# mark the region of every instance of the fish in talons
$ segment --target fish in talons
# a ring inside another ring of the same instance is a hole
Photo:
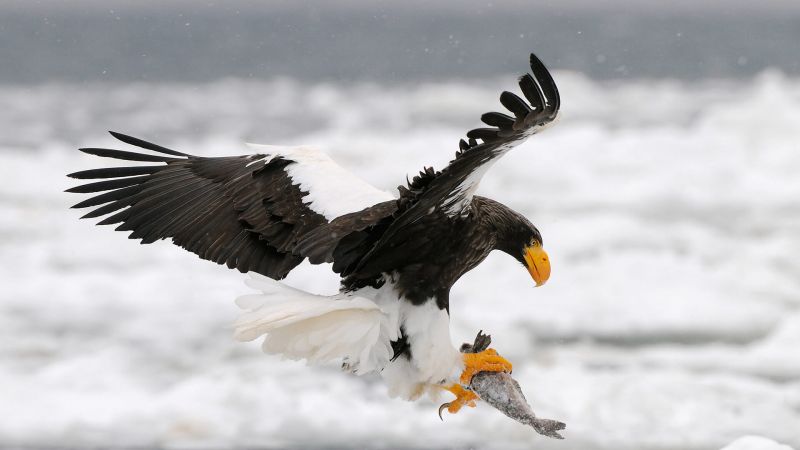
[[[442,420],[442,412],[446,409],[451,413],[456,413],[464,406],[475,407],[477,400],[482,400],[509,417],[525,425],[530,425],[538,434],[557,439],[565,439],[557,432],[566,428],[566,424],[560,421],[537,417],[528,403],[517,381],[511,376],[510,371],[481,371],[471,376],[467,385],[457,385],[445,388],[457,396],[455,400],[442,404],[439,408],[439,416]],[[491,341],[491,337],[481,332],[477,335],[473,344],[465,343],[460,349],[462,353],[471,354],[486,352]]]

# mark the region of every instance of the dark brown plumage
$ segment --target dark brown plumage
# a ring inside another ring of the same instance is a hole
[[[497,202],[472,195],[483,173],[495,160],[557,118],[560,102],[557,88],[545,66],[531,54],[531,73],[518,80],[526,101],[511,92],[503,92],[499,100],[513,115],[490,111],[481,118],[489,127],[468,131],[466,140],[461,140],[455,157],[441,172],[428,168],[399,189],[399,197],[329,220],[310,206],[298,181],[291,177],[288,167],[299,162],[285,156],[257,155],[211,158],[193,156],[118,133],[111,133],[124,142],[155,153],[149,154],[107,149],[85,148],[80,151],[102,157],[156,163],[156,165],[87,170],[69,175],[79,179],[107,179],[74,187],[69,192],[99,194],[74,205],[78,208],[97,207],[83,218],[106,216],[99,224],[118,224],[117,230],[130,232],[129,237],[147,244],[165,238],[205,259],[245,272],[254,271],[276,279],[282,278],[307,257],[314,264],[331,262],[346,289],[379,285],[392,276],[404,298],[417,305],[433,298],[441,309],[449,308],[448,292],[456,280],[483,260],[494,249],[505,251],[524,264],[523,249],[533,243],[541,244],[541,234],[528,220]]]
[[[129,238],[140,239],[143,244],[166,238],[203,258],[244,272],[254,271],[276,279],[282,279],[305,258],[291,253],[299,237],[326,221],[322,216],[304,207],[302,200],[303,194],[282,169],[291,162],[277,157],[262,166],[247,166],[265,155],[213,158],[202,158],[184,154],[117,133],[111,133],[118,139],[141,147],[177,156],[167,157],[100,149],[80,149],[87,153],[120,159],[166,163],[165,165],[91,170],[73,173],[68,176],[79,179],[112,178],[107,181],[91,183],[71,188],[67,192],[86,193],[106,192],[76,204],[75,209],[102,205],[82,217],[89,218],[112,214],[98,223],[102,225],[118,224],[116,231],[130,231]],[[127,175],[138,175],[130,178],[121,178]]]

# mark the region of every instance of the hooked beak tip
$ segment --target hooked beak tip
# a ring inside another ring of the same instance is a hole
[[[550,275],[550,264],[548,255],[539,244],[535,244],[524,249],[524,258],[526,266],[537,287],[541,286],[546,283]]]

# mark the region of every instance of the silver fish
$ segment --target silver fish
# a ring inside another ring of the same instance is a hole
[[[527,401],[518,383],[510,374],[502,372],[479,372],[473,376],[469,388],[484,401],[507,416],[523,424],[533,427],[535,431],[542,435],[557,439],[565,439],[557,432],[566,428],[565,423],[556,420],[537,418]],[[464,353],[477,353],[487,349],[491,342],[491,336],[484,334],[481,329],[477,335],[473,344],[467,343],[462,345],[460,351]],[[443,409],[450,405],[446,403],[439,408],[440,419]]]
[[[481,372],[473,376],[470,385],[471,390],[477,394],[481,399],[507,416],[523,424],[532,426],[537,433],[556,439],[564,439],[557,431],[565,429],[566,424],[556,420],[538,418],[528,403],[517,381],[512,378],[510,374],[502,372]]]

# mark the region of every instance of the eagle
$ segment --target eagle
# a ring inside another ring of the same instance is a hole
[[[528,219],[497,201],[474,194],[487,170],[511,149],[552,124],[559,117],[560,97],[554,79],[539,58],[530,54],[530,72],[518,79],[523,98],[505,90],[498,100],[510,113],[490,112],[480,118],[488,126],[468,131],[453,159],[440,171],[427,167],[392,194],[380,190],[357,178],[316,148],[252,145],[257,153],[241,156],[199,157],[111,131],[116,139],[143,150],[133,151],[99,148],[80,148],[81,152],[102,157],[153,164],[85,170],[67,175],[80,180],[96,180],[66,190],[73,193],[95,194],[72,207],[93,209],[81,218],[103,218],[98,225],[113,225],[144,245],[165,239],[205,259],[251,275],[247,282],[254,292],[236,299],[243,312],[235,324],[234,337],[245,342],[263,337],[263,351],[313,363],[340,362],[345,369],[357,374],[380,373],[391,396],[413,400],[427,393],[451,391],[456,399],[446,404],[452,414],[466,405],[474,407],[477,396],[469,388],[472,376],[482,371],[510,372],[513,365],[492,348],[476,353],[462,353],[452,344],[449,328],[450,290],[457,280],[484,260],[495,249],[508,254],[524,266],[538,287],[547,281],[551,270],[541,233]],[[315,295],[278,282],[306,259],[312,264],[332,263],[332,270],[341,277],[340,291],[333,295]]]

